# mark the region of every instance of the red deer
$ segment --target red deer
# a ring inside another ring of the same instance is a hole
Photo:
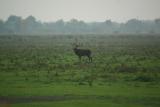
[[[80,61],[82,56],[87,56],[90,62],[92,62],[91,51],[88,49],[78,49],[78,45],[76,45],[73,50],[74,50],[74,53],[79,57]]]

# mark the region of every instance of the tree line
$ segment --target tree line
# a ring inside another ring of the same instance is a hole
[[[20,16],[10,15],[6,21],[0,20],[0,34],[160,34],[160,19],[150,20],[145,20],[131,19],[124,23],[120,23],[111,21],[112,20],[108,20],[101,22],[85,22],[80,20],[74,19],[69,20],[71,21],[65,21],[62,19],[58,20],[54,22],[44,22],[38,21],[35,17],[31,16],[26,17],[28,18],[22,19]]]

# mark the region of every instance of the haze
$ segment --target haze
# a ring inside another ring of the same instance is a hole
[[[38,19],[42,21],[55,21],[59,19],[63,19],[63,20],[67,21],[73,18],[80,20],[83,20],[88,22],[93,21],[103,21],[109,19],[119,22],[123,22],[133,18],[148,20],[151,20],[156,18],[160,18],[159,9],[160,11],[160,0],[0,0],[0,19],[6,20],[10,15],[16,15],[25,18],[30,15],[32,15]]]

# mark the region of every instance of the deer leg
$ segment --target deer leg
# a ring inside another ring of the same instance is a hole
[[[79,60],[81,61],[81,56],[79,56]]]
[[[90,55],[90,60],[92,63],[92,57]]]
[[[90,56],[88,56],[89,61],[92,62],[92,57]]]
[[[92,57],[90,55],[89,59],[90,57],[90,62],[92,62]]]

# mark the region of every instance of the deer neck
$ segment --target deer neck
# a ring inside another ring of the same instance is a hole
[[[74,48],[74,52],[77,52],[78,49],[76,48]]]

